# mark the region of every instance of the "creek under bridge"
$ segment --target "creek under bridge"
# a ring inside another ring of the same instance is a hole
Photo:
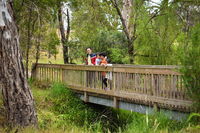
[[[32,72],[32,77],[37,81],[60,82],[66,84],[70,88],[84,101],[86,102],[123,109],[146,114],[151,114],[158,110],[164,112],[165,115],[172,119],[181,120],[187,117],[187,116],[191,111],[192,100],[187,96],[182,77],[182,75],[179,71],[179,66],[145,65],[116,65],[104,67],[102,66],[75,65],[46,64],[37,64]],[[108,88],[106,91],[102,83],[102,72],[106,72],[106,75],[108,79]]]

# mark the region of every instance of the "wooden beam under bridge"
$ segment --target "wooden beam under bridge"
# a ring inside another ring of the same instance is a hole
[[[129,100],[123,99],[119,99],[115,97],[113,97],[102,95],[97,94],[93,93],[82,92],[80,91],[75,91],[73,88],[73,90],[77,95],[80,99],[87,103],[91,103],[115,108],[127,110],[144,114],[154,114],[159,111],[160,112],[164,113],[162,114],[164,115],[170,119],[177,120],[179,121],[186,120],[189,115],[189,112],[182,112],[174,110],[171,110],[163,108],[155,108],[155,106],[151,106],[143,104],[135,103],[137,102],[132,102]],[[86,97],[84,96],[87,96],[87,99],[85,99]]]

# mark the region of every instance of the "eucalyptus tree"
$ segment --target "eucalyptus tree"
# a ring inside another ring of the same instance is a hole
[[[61,40],[63,48],[63,56],[64,64],[70,63],[69,62],[69,48],[68,44],[71,27],[70,26],[70,19],[69,8],[68,10],[69,6],[68,8],[67,3],[63,3],[66,1],[62,1],[58,0],[57,3],[58,13],[57,11],[58,15],[59,27],[61,38]],[[64,19],[63,21],[64,16],[62,15],[66,15],[67,23],[67,28],[64,27]],[[63,9],[66,9],[66,14],[65,11]]]
[[[122,26],[123,30],[123,31],[125,34],[128,41],[128,51],[130,58],[130,63],[134,63],[134,58],[133,60],[134,52],[134,47],[133,43],[136,38],[136,34],[135,36],[136,30],[136,24],[131,22],[131,18],[134,17],[133,19],[135,22],[136,17],[137,16],[132,14],[133,12],[133,1],[131,0],[123,0],[121,4],[122,4],[121,6],[120,3],[116,0],[111,0],[113,6],[114,6],[121,21]]]
[[[58,27],[60,32],[60,38],[62,46],[63,56],[64,64],[70,63],[69,62],[69,39],[71,28],[71,26],[70,21],[71,23],[70,16],[70,10],[73,3],[74,3],[73,0],[52,0],[48,1],[50,3],[49,6],[52,10],[56,16],[55,22],[58,23]]]
[[[135,0],[125,0],[121,1],[115,0],[111,0],[111,5],[115,8],[121,22],[121,26],[128,42],[128,51],[130,62],[131,63],[135,63],[135,56],[139,56],[140,55],[137,49],[136,48],[136,41],[141,34],[146,28],[152,21],[154,19],[159,15],[160,10],[153,10],[150,12],[148,12],[149,8],[153,8],[148,4],[148,0],[147,1]]]
[[[37,125],[37,115],[34,106],[34,102],[32,94],[28,85],[27,80],[25,76],[24,69],[22,61],[22,59],[19,48],[19,37],[17,27],[15,22],[12,1],[8,0],[0,0],[0,39],[1,37],[0,46],[0,82],[1,82],[3,86],[2,90],[3,94],[3,100],[6,111],[6,115],[9,123],[11,127],[20,126],[24,127],[27,126]]]
[[[180,23],[184,24],[183,25],[182,30],[184,32],[182,32],[185,36],[189,37],[189,33],[193,26],[194,26],[200,22],[200,1],[196,0],[190,1],[185,1],[175,0],[174,3],[175,4],[177,5],[177,9],[176,14],[178,16]],[[185,48],[187,47],[187,40],[189,39],[184,39],[186,40],[185,45],[186,43]]]

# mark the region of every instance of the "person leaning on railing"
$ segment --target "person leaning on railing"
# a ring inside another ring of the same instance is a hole
[[[102,72],[102,89],[107,90],[108,90],[108,85],[106,76],[106,72]],[[106,54],[104,53],[100,53],[99,55],[101,60],[100,65],[103,66],[107,67],[107,61],[105,57],[106,57]],[[105,87],[104,88],[104,86],[105,86]]]
[[[96,55],[95,65],[97,66],[100,65],[101,60],[99,54],[101,53],[97,52]]]
[[[92,79],[95,79],[95,72],[91,71],[86,71],[86,86],[90,88],[96,88],[96,85],[94,80]],[[94,53],[92,53],[92,49],[91,48],[87,48],[86,50],[87,54],[86,61],[86,65],[95,65],[96,58],[96,54]]]
[[[91,48],[87,48],[86,50],[87,54],[86,61],[86,65],[95,65],[96,58],[96,54],[94,53],[92,53],[92,49]]]

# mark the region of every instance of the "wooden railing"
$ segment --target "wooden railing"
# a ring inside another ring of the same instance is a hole
[[[32,73],[37,80],[42,81],[57,82],[61,82],[67,84],[71,88],[80,91],[99,94],[100,95],[106,95],[114,97],[118,99],[124,99],[133,102],[147,105],[154,106],[176,110],[185,111],[190,111],[190,106],[192,103],[186,94],[186,89],[184,88],[183,81],[181,75],[178,71],[178,66],[144,66],[122,65],[115,65],[111,67],[96,66],[76,65],[66,65],[44,64],[38,64],[34,73]],[[104,91],[102,81],[102,72],[106,72],[108,76],[108,86],[109,90]]]

